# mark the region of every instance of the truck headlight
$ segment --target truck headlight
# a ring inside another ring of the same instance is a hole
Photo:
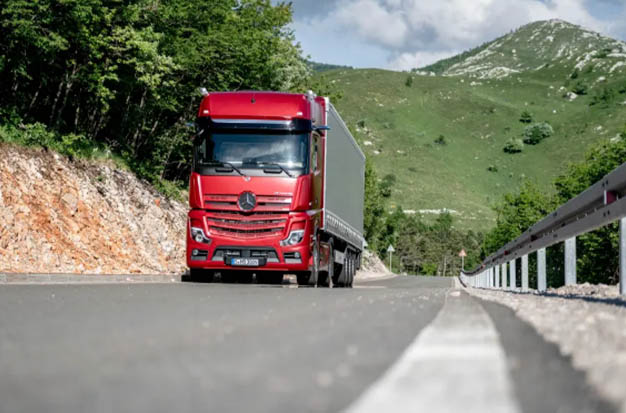
[[[203,230],[203,229],[195,227],[191,227],[191,236],[193,240],[199,243],[211,244],[211,239],[206,236]]]
[[[299,244],[303,240],[304,236],[304,230],[293,230],[295,231],[291,231],[288,237],[280,242],[281,247],[282,246],[291,246]]]

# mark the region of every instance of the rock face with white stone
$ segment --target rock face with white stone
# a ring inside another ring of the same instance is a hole
[[[116,169],[113,165],[101,162],[73,161],[48,151],[0,144],[0,272],[77,273],[179,273],[185,270],[185,235],[187,206],[183,203],[168,199],[129,172]]]

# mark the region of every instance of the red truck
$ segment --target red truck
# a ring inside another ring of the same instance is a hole
[[[198,114],[193,145],[193,166],[190,178],[187,235],[187,263],[192,279],[212,281],[218,273],[223,282],[252,283],[255,274],[258,283],[281,284],[285,274],[295,274],[299,285],[327,287],[351,287],[364,248],[363,217],[365,156],[327,97],[317,97],[313,92],[298,94],[267,92],[205,92]]]

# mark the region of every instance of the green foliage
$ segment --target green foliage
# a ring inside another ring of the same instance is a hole
[[[511,139],[506,142],[506,143],[503,149],[504,152],[512,154],[518,153],[522,152],[524,148],[524,144],[522,140],[520,139]]]
[[[532,145],[536,145],[545,139],[553,135],[554,131],[551,125],[546,122],[541,122],[526,127],[523,134],[524,138],[524,143]]]
[[[579,95],[586,95],[588,92],[588,85],[582,81],[578,81],[573,87],[571,91],[576,94]]]
[[[580,72],[578,68],[575,68],[573,72],[571,73],[570,78],[570,79],[574,80],[578,78],[580,74]]]
[[[497,173],[498,171],[498,167],[495,165],[491,165],[486,169],[490,172]]]
[[[447,143],[446,139],[444,135],[439,135],[434,141],[435,144],[443,146],[447,145]]]
[[[406,79],[405,84],[406,87],[411,87],[413,84],[413,78],[410,74]]]
[[[519,119],[521,123],[529,124],[532,123],[533,119],[532,114],[529,112],[525,110],[525,112],[524,110],[520,116],[520,119]]]
[[[616,96],[614,91],[610,87],[605,87],[595,93],[590,103],[590,106],[599,105],[605,108],[609,106],[614,100]]]
[[[390,197],[392,193],[392,189],[395,184],[397,179],[395,175],[396,174],[387,174],[382,180],[380,184],[380,190],[383,197],[388,198]]]
[[[35,1],[5,0],[2,4],[0,19],[0,77],[0,106],[3,118],[12,111],[30,125],[45,124],[50,132],[62,137],[56,141],[71,156],[76,156],[90,146],[108,145],[116,152],[124,155],[136,172],[155,183],[163,178],[185,182],[190,168],[189,132],[183,125],[194,118],[200,98],[196,91],[200,85],[212,90],[257,90],[304,91],[311,87],[309,67],[302,57],[289,24],[291,20],[291,5],[286,3],[273,4],[268,0],[217,0],[209,2],[198,0],[173,0],[165,2],[138,0],[123,2],[100,0]],[[34,134],[43,146],[49,146],[46,134]]]
[[[461,249],[466,249],[469,254],[466,260],[466,267],[475,266],[480,260],[479,250],[483,239],[482,234],[476,234],[471,231],[463,232],[454,228],[454,219],[450,213],[444,212],[438,216],[433,224],[425,224],[418,215],[404,216],[399,220],[398,237],[396,248],[396,255],[400,261],[402,271],[410,271],[417,274],[428,275],[453,276],[458,275],[461,269],[461,259],[457,256]]]
[[[378,248],[378,242],[380,231],[384,222],[385,207],[382,193],[378,181],[377,175],[370,159],[366,159],[365,180],[364,222],[364,234],[370,250],[376,251]]]
[[[496,227],[488,233],[483,244],[483,255],[489,255],[510,241],[518,237],[523,232],[559,206],[576,196],[601,179],[607,174],[626,161],[626,126],[620,139],[601,143],[590,150],[583,162],[571,164],[566,172],[558,177],[554,182],[555,197],[551,197],[538,189],[536,185],[526,182],[519,192],[506,195],[495,208],[498,217]],[[602,283],[614,284],[618,282],[619,232],[615,223],[577,238],[578,277],[581,282]],[[548,249],[548,285],[555,287],[563,284],[563,248],[561,244]],[[531,273],[531,284],[536,276]]]

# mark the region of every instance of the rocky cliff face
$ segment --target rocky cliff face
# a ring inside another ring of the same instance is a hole
[[[50,152],[0,144],[0,272],[121,273],[182,273],[185,269],[185,246],[186,204],[165,199],[150,186],[136,178],[132,173],[118,170],[108,165],[94,162],[74,161]]]

